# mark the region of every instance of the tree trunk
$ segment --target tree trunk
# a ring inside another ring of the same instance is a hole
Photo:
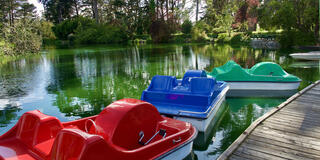
[[[168,14],[169,10],[169,0],[166,0],[166,17],[168,21],[169,17],[169,12]]]
[[[315,37],[319,38],[318,39],[320,38],[319,34],[320,20],[320,8],[318,8],[319,10],[317,16],[316,20],[317,18],[315,25],[316,23],[314,31]],[[317,5],[320,7],[320,4]]]
[[[79,17],[78,3],[77,0],[74,0],[74,4],[76,12],[76,16]]]
[[[61,7],[59,5],[58,12],[58,23],[61,23],[63,20],[62,16]]]
[[[9,22],[10,26],[12,26],[14,21],[13,12],[13,1],[11,0],[10,2],[9,15]]]
[[[315,29],[315,33],[317,38],[318,38],[318,43],[320,38],[319,31],[320,33],[319,29],[320,30],[319,26],[320,28],[320,1],[318,1],[318,8],[319,6],[318,10],[319,8],[318,13]]]
[[[175,0],[172,0],[171,3],[172,7],[171,5],[172,14],[173,16],[175,4]]]
[[[97,21],[95,22],[99,23],[99,18],[98,9],[98,5],[97,7],[98,3],[97,0],[92,0],[92,6],[93,18]]]
[[[198,21],[199,7],[199,1],[201,0],[196,0],[196,23]]]

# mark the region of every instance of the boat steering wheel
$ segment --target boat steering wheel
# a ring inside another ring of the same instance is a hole
[[[87,119],[85,122],[85,130],[88,134],[89,132],[89,130],[87,126],[89,121],[90,123],[91,121],[92,125],[90,125],[94,127],[94,134],[96,134],[97,128],[96,123],[91,119]]]

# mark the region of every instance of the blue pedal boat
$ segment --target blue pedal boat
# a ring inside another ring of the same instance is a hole
[[[229,88],[225,82],[221,81],[217,81],[213,78],[207,77],[206,71],[200,70],[189,70],[184,75],[183,79],[178,79],[174,76],[163,76],[157,75],[153,77],[151,83],[147,89],[142,92],[141,100],[146,101],[154,105],[158,110],[162,114],[170,116],[176,119],[192,123],[200,132],[205,132],[225,98],[227,92]]]

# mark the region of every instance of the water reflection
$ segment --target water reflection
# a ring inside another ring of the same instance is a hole
[[[213,140],[206,150],[195,148],[195,153],[199,159],[204,160],[214,159],[218,158],[220,154],[230,146],[234,140],[236,140],[239,135],[254,121],[272,108],[277,106],[286,99],[268,98],[227,98],[227,107],[226,112],[223,117],[221,121],[217,127],[215,132],[214,137],[208,139],[210,140],[213,139]]]
[[[274,51],[258,49],[243,46],[233,47],[229,45],[144,45],[140,46],[95,46],[59,49],[51,48],[47,49],[40,55],[26,57],[4,64],[0,63],[0,134],[4,133],[13,126],[24,112],[37,109],[46,114],[55,116],[62,121],[68,121],[97,114],[106,106],[116,100],[124,98],[135,98],[139,99],[142,92],[149,84],[151,79],[154,75],[171,75],[181,78],[187,69],[203,69],[210,71],[215,67],[221,66],[231,59],[237,62],[244,68],[248,68],[261,61],[273,61],[280,64],[287,71],[298,76],[303,80],[299,89],[307,86],[310,82],[320,79],[318,68],[297,68],[289,66],[296,61],[287,56],[289,51]],[[215,137],[214,143],[204,143],[197,148],[204,151],[194,151],[199,159],[216,157],[233,142],[238,135],[255,119],[280,102],[275,99],[269,99],[261,105],[258,99],[228,99],[228,105],[224,116],[219,125],[215,126],[210,134],[204,137]],[[270,107],[263,105],[267,103]]]

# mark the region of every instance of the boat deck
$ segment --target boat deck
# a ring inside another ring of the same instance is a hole
[[[320,81],[318,81],[307,87],[290,98],[258,119],[247,128],[239,137],[218,159],[238,159],[236,160],[251,159],[257,160],[264,159],[320,159]]]

